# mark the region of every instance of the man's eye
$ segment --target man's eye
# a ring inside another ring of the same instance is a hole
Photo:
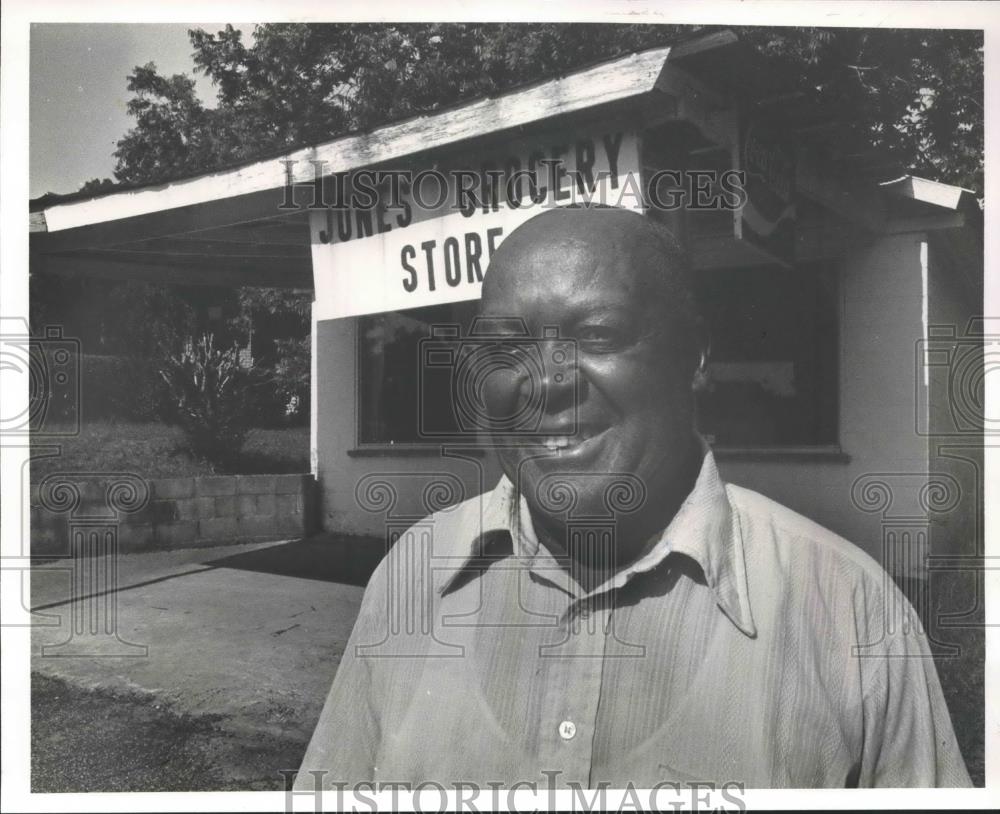
[[[582,326],[576,333],[578,341],[588,350],[614,350],[627,344],[627,338],[623,330],[607,326]]]

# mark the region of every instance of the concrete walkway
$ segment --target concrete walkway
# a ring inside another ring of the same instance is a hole
[[[121,555],[118,559],[116,591],[93,590],[83,602],[69,602],[72,573],[70,560],[55,561],[35,568],[32,574],[32,608],[37,614],[32,634],[32,671],[39,675],[64,680],[76,687],[146,698],[180,716],[209,716],[229,734],[252,743],[263,738],[279,738],[306,747],[358,611],[365,579],[382,552],[376,541],[313,538],[309,540]],[[77,570],[78,585],[100,588],[101,580]],[[90,635],[90,625],[112,626],[118,635]],[[357,557],[358,546],[364,546],[365,557]]]

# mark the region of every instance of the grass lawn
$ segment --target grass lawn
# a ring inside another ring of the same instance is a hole
[[[931,608],[942,613],[970,613],[962,627],[949,627],[934,613],[925,621],[935,657],[935,663],[949,709],[958,742],[974,784],[981,786],[985,783],[985,610],[982,599],[985,595],[982,573],[945,572],[934,576],[930,584]],[[958,649],[953,653],[945,653],[943,645]]]
[[[52,442],[32,439],[31,482],[37,482],[50,472],[132,472],[144,478],[183,477],[211,474],[277,474],[309,471],[309,427],[252,430],[238,460],[229,469],[219,469],[206,462],[193,458],[187,450],[183,432],[178,428],[159,423],[138,423],[101,421],[82,425],[79,435],[56,439]],[[47,449],[56,454],[46,456]]]

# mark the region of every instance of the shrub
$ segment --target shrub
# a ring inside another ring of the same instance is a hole
[[[159,372],[167,386],[176,422],[184,432],[192,453],[215,464],[225,464],[239,454],[253,421],[254,392],[262,382],[259,375],[240,366],[238,347],[223,349],[215,346],[213,334],[202,335],[179,355],[165,353]]]

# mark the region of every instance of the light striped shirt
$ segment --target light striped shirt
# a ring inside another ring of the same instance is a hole
[[[758,494],[720,481],[712,454],[707,451],[695,486],[663,534],[630,566],[590,592],[580,588],[564,562],[536,540],[526,503],[506,478],[491,492],[433,515],[404,533],[374,574],[295,786],[310,791],[320,770],[325,789],[340,783],[513,783],[650,788],[665,782],[743,783],[745,787],[970,786],[927,643],[911,607],[878,564],[850,542]]]

